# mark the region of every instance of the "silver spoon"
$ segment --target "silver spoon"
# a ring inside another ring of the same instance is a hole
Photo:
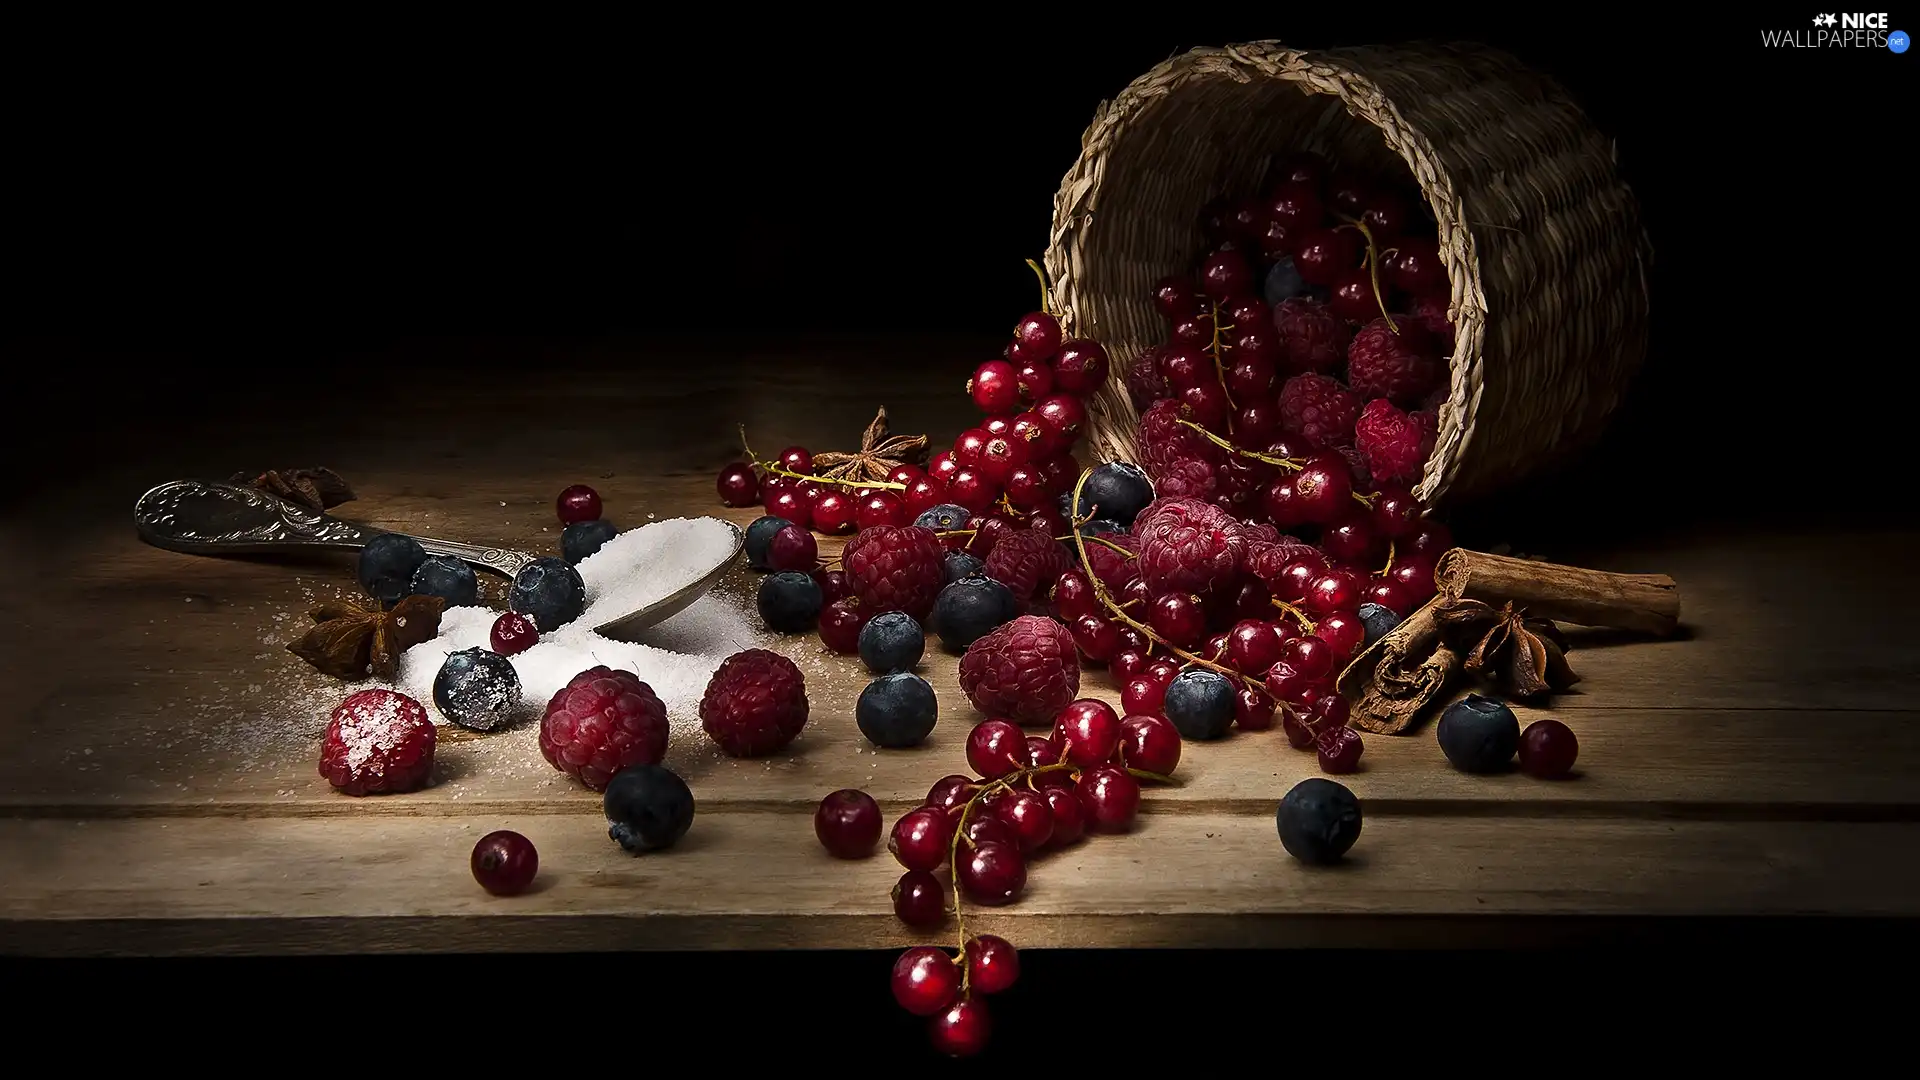
[[[312,549],[359,549],[385,531],[342,520],[247,486],[182,479],[159,485],[139,497],[134,510],[136,530],[143,541],[165,550],[198,555],[270,554]],[[737,525],[726,521],[734,542],[712,568],[687,585],[639,609],[596,627],[596,632],[620,640],[633,640],[635,635],[685,609],[714,586],[744,547],[744,533]],[[501,548],[413,537],[429,554],[455,557],[510,579],[539,556]]]

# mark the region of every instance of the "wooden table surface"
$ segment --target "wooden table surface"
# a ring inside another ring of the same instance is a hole
[[[155,481],[296,464],[327,464],[348,476],[361,496],[337,513],[384,527],[547,552],[557,543],[551,500],[569,482],[596,485],[617,521],[718,512],[711,480],[745,421],[758,447],[846,448],[882,402],[901,430],[949,438],[970,419],[961,385],[977,351],[957,345],[906,342],[896,347],[689,350],[668,376],[636,373],[634,357],[576,349],[566,359],[593,370],[505,382],[452,379],[401,408],[374,403],[224,407],[126,455],[107,454],[0,524],[0,611],[11,631],[0,671],[0,953],[57,955],[877,947],[921,940],[891,916],[892,859],[835,862],[812,839],[811,810],[833,788],[864,787],[893,815],[915,803],[937,777],[965,769],[961,742],[976,716],[956,688],[954,659],[932,652],[923,671],[939,691],[943,719],[923,749],[872,752],[851,721],[859,664],[825,655],[815,638],[769,639],[807,671],[813,719],[790,753],[737,763],[688,742],[668,754],[695,790],[700,814],[680,848],[634,859],[608,842],[598,798],[547,767],[528,727],[484,737],[445,733],[436,785],[413,795],[355,799],[334,793],[316,774],[317,732],[338,692],[283,649],[310,598],[352,587],[350,555],[295,563],[195,558],[143,547],[130,526],[132,500]],[[1914,578],[1886,573],[1916,549],[1912,532],[1802,533],[1780,527],[1620,545],[1589,529],[1589,545],[1529,552],[1614,570],[1670,573],[1682,586],[1685,636],[1664,642],[1582,634],[1571,659],[1585,681],[1551,708],[1582,740],[1578,776],[1559,783],[1449,770],[1427,725],[1404,737],[1367,736],[1363,771],[1347,780],[1366,806],[1365,832],[1346,866],[1316,871],[1283,854],[1272,818],[1278,797],[1318,767],[1274,730],[1186,748],[1179,787],[1150,790],[1136,829],[1046,857],[1020,904],[969,918],[1026,946],[1398,945],[1550,940],[1675,916],[1771,915],[1909,916],[1920,912],[1920,722],[1914,712],[1915,650],[1897,626],[1920,598]],[[513,900],[487,897],[467,871],[471,842],[498,827],[523,831],[541,851],[540,887]],[[750,604],[751,576],[739,569],[721,589],[731,604]],[[1097,670],[1082,691],[1117,701],[1117,686]],[[405,353],[361,360],[406,369]]]

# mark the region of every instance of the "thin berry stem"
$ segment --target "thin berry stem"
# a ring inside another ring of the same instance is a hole
[[[1291,471],[1298,471],[1305,467],[1305,462],[1297,460],[1273,456],[1244,449],[1208,430],[1202,425],[1183,418],[1176,418],[1176,422],[1194,430],[1218,446],[1240,456],[1276,466]]]
[[[1360,232],[1366,242],[1366,251],[1365,262],[1369,270],[1371,283],[1376,295],[1376,302],[1390,331],[1397,335],[1399,331],[1396,323],[1386,307],[1379,274],[1380,251],[1369,228],[1363,220],[1341,216],[1343,221]]]
[[[1397,553],[1396,543],[1390,539],[1387,550],[1385,564],[1374,576],[1383,577],[1391,573],[1394,566]]]
[[[1041,291],[1042,304],[1041,309],[1043,313],[1052,315],[1057,314],[1053,309],[1049,284],[1044,270],[1036,260],[1027,258],[1026,263],[1038,279]]]
[[[858,481],[821,475],[802,474],[761,459],[753,452],[747,441],[744,424],[740,424],[739,430],[743,451],[753,466],[769,473],[799,480],[854,488],[905,491],[906,485],[889,481]]]
[[[1234,430],[1234,419],[1237,409],[1228,386],[1223,357],[1222,348],[1219,304],[1216,300],[1212,305],[1212,338],[1209,350],[1216,369],[1217,379],[1227,403],[1228,411],[1227,426],[1230,435]]]
[[[1312,635],[1316,629],[1316,623],[1302,610],[1293,604],[1277,599],[1270,600],[1272,604],[1296,620],[1304,632]]]
[[[1130,560],[1137,558],[1137,554],[1114,542],[1106,540],[1098,535],[1085,538],[1111,549],[1121,554]],[[1072,536],[1055,537],[1056,541],[1064,542],[1073,538]]]

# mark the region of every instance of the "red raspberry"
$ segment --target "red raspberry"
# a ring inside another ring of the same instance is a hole
[[[1070,565],[1069,558],[1059,542],[1046,533],[1029,529],[1023,529],[1009,533],[996,542],[984,562],[983,568],[985,575],[1004,585],[1023,604],[1030,603],[1042,586],[1049,588]]]
[[[918,526],[880,526],[861,530],[843,549],[842,564],[853,590],[867,611],[877,614],[892,610],[902,611],[917,620],[926,620],[944,583],[942,546],[934,531]]]
[[[1444,372],[1444,366],[1437,361],[1437,345],[1430,334],[1413,320],[1397,320],[1398,334],[1388,327],[1386,319],[1374,320],[1356,332],[1349,351],[1348,381],[1354,392],[1366,400],[1385,398],[1402,407],[1416,405],[1432,390]]]
[[[1232,583],[1239,571],[1247,545],[1234,520],[1215,506],[1203,504],[1195,510],[1184,506],[1169,507],[1154,514],[1141,536],[1139,570],[1149,589],[1156,597],[1170,592],[1201,593]]]
[[[1336,447],[1351,444],[1354,423],[1362,401],[1336,380],[1326,375],[1302,374],[1289,379],[1283,386],[1278,402],[1282,430],[1288,434],[1298,436],[1318,447]]]
[[[1009,718],[1026,725],[1052,724],[1060,710],[1078,696],[1079,674],[1077,650],[1067,628],[1049,618],[1022,615],[977,641],[964,653],[959,666],[959,684],[973,706],[987,716]]]
[[[319,763],[319,774],[337,789],[352,796],[409,792],[424,786],[432,771],[437,733],[422,704],[408,696],[390,690],[376,689],[354,692],[332,711],[326,728]]]
[[[663,758],[668,744],[669,730],[665,707],[649,686],[631,672],[597,666],[576,675],[548,701],[541,724],[538,741],[541,752],[548,762],[594,791],[604,791],[613,776],[621,770],[637,764],[658,764]]]
[[[1216,509],[1204,500],[1187,497],[1162,497],[1151,503],[1137,515],[1132,530],[1136,550],[1138,542],[1159,515],[1177,511],[1182,514],[1206,513]]]
[[[1415,298],[1409,306],[1408,317],[1423,328],[1434,340],[1442,356],[1450,357],[1454,350],[1455,342],[1455,328],[1448,318],[1449,299],[1446,295],[1433,294]]]
[[[1273,544],[1278,542],[1282,535],[1276,527],[1269,523],[1241,521],[1236,523],[1235,527],[1247,544],[1249,555],[1256,544]]]
[[[1317,548],[1293,536],[1282,534],[1273,542],[1251,542],[1244,563],[1246,570],[1272,588],[1278,581],[1287,564],[1303,556],[1320,554]]]
[[[704,730],[725,753],[736,758],[768,755],[787,746],[806,726],[809,710],[802,673],[789,658],[765,649],[750,649],[729,656],[713,674],[698,708]]]
[[[1214,467],[1207,461],[1190,458],[1178,458],[1162,466],[1152,477],[1156,494],[1167,497],[1181,497],[1210,500],[1218,490]]]
[[[1183,458],[1213,461],[1222,456],[1222,451],[1200,433],[1182,424],[1181,404],[1176,398],[1155,402],[1142,414],[1137,430],[1139,465],[1151,475],[1172,461]]]
[[[1155,401],[1166,398],[1170,392],[1167,383],[1158,366],[1164,348],[1157,346],[1144,349],[1132,362],[1127,369],[1126,386],[1136,410],[1144,411]]]
[[[1282,350],[1283,369],[1294,374],[1329,371],[1339,364],[1348,350],[1349,332],[1345,323],[1337,317],[1320,301],[1306,297],[1294,297],[1283,301],[1273,312],[1273,321],[1279,333]]]
[[[1433,446],[1435,430],[1419,417],[1433,415],[1404,413],[1384,398],[1368,402],[1356,424],[1356,448],[1363,455],[1373,480],[1385,482],[1413,482],[1419,478]]]
[[[1137,540],[1130,534],[1106,533],[1099,538],[1107,543],[1089,542],[1085,545],[1088,563],[1094,574],[1107,588],[1116,592],[1123,588],[1129,580],[1137,575]],[[1128,553],[1124,554],[1108,545],[1115,545],[1125,548]]]

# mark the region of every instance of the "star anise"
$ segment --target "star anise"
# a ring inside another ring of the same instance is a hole
[[[289,650],[325,674],[348,680],[360,680],[370,676],[389,681],[395,676],[400,655],[412,646],[431,639],[437,634],[444,602],[440,597],[415,595],[404,599],[387,611],[360,601],[336,601],[321,603],[308,613],[315,624],[304,636],[288,645]]]
[[[1465,598],[1451,602],[1435,613],[1448,643],[1465,655],[1464,669],[1498,679],[1509,696],[1523,700],[1537,699],[1554,691],[1565,690],[1580,680],[1564,659],[1568,641],[1551,620],[1532,618],[1510,601],[1497,608],[1482,601]]]
[[[234,484],[244,484],[319,512],[354,499],[354,494],[347,482],[330,469],[316,467],[272,470],[256,475],[236,473],[228,482]]]
[[[903,464],[922,464],[929,446],[926,435],[908,436],[890,434],[887,410],[882,406],[862,437],[861,448],[857,453],[825,452],[813,456],[816,472],[827,478],[851,481],[886,481],[893,470]]]

